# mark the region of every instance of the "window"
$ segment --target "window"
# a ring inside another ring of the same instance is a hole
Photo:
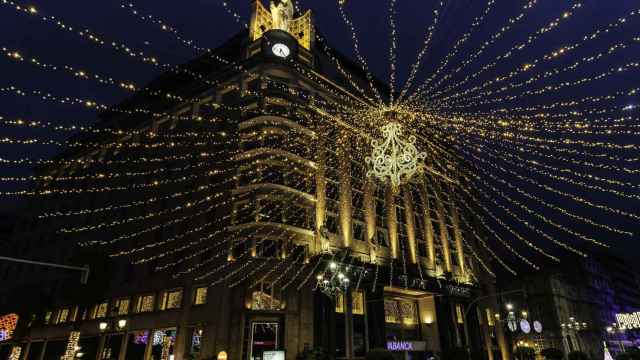
[[[48,325],[51,319],[52,313],[53,312],[49,311],[45,313],[44,322],[44,323]]]
[[[464,322],[462,306],[461,304],[457,304],[455,305],[456,315],[456,320],[458,324],[463,324]]]
[[[487,320],[487,324],[490,326],[494,326],[494,318],[492,314],[491,309],[487,308],[485,309]]]
[[[58,315],[58,319],[57,323],[65,323],[67,320],[69,313],[69,309],[67,308],[65,308],[60,310]]]
[[[181,307],[182,299],[182,289],[175,290],[168,290],[163,293],[162,301],[160,305],[160,310],[177,309]]]
[[[155,297],[152,293],[148,295],[144,295],[139,297],[136,305],[136,312],[150,312],[154,310],[154,305]]]
[[[357,315],[364,315],[364,293],[360,290],[353,290],[352,293],[352,314]],[[335,311],[338,313],[344,313],[346,309],[345,308],[344,293],[338,293],[336,297],[336,304]]]
[[[76,321],[76,317],[77,319],[79,309],[78,306],[74,306],[74,307],[70,309],[69,315],[67,319],[68,322],[72,322]]]
[[[115,301],[114,308],[114,313],[117,315],[127,315],[129,311],[129,305],[130,301],[129,298],[124,298],[122,299],[118,299]]]
[[[108,308],[108,302],[104,302],[97,305],[96,306],[96,310],[95,317],[96,319],[101,318],[103,318],[107,316]]]
[[[418,316],[417,305],[415,301],[408,300],[384,299],[385,315],[385,321],[388,323],[401,323],[405,325],[414,325],[418,324]]]
[[[194,299],[193,304],[196,305],[201,305],[206,304],[207,300],[207,292],[208,288],[206,287],[197,287],[195,290],[194,295]]]

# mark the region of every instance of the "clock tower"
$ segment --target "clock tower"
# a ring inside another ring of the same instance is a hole
[[[314,44],[315,35],[311,10],[306,11],[303,15],[296,17],[294,0],[270,0],[268,10],[263,4],[261,0],[254,0],[252,4],[252,13],[249,31],[249,35],[251,43],[248,48],[247,57],[251,57],[260,53],[273,60],[287,60],[294,59],[310,65],[314,64],[311,52]]]

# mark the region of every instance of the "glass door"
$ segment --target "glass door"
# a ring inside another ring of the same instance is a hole
[[[270,351],[277,350],[279,346],[279,331],[280,324],[277,322],[251,322],[251,330],[249,360],[263,360],[263,355],[264,351]]]

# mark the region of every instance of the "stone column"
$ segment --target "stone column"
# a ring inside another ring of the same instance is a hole
[[[449,189],[451,196],[449,196],[450,202],[450,209],[452,218],[452,222],[454,230],[454,236],[457,255],[457,261],[459,268],[460,276],[466,279],[466,268],[464,258],[463,238],[462,233],[460,229],[460,225],[458,209],[455,203],[453,193],[454,190],[451,186]]]
[[[425,237],[426,245],[427,249],[426,249],[428,265],[428,269],[431,271],[435,271],[436,265],[435,253],[434,236],[434,231],[432,222],[431,217],[431,210],[430,201],[428,197],[427,189],[424,177],[420,182],[419,189],[419,193],[423,207],[422,212],[424,227],[424,231],[423,236]]]
[[[30,349],[32,342],[30,341],[23,347],[22,354],[22,359],[28,359],[30,355],[30,353],[29,355],[31,349]]]
[[[397,259],[398,255],[398,232],[397,215],[395,203],[395,194],[396,190],[388,183],[385,190],[385,203],[387,215],[386,217],[390,246],[391,259]]]
[[[128,341],[130,334],[125,331],[122,338],[120,349],[118,357],[119,360],[125,360],[127,351]],[[178,359],[181,360],[181,359],[182,358]]]
[[[147,338],[147,342],[145,346],[144,359],[144,360],[148,360],[151,359],[152,350],[153,342],[154,329],[149,329],[148,337]]]
[[[350,247],[352,236],[352,198],[351,175],[351,170],[350,153],[351,147],[349,143],[348,135],[346,132],[342,132],[338,141],[337,150],[339,173],[339,221],[341,240],[341,245],[345,247]]]
[[[43,360],[47,349],[48,341],[49,340],[45,340],[43,343],[42,349],[41,349],[37,359],[39,360]],[[97,355],[96,360],[99,359],[99,355]]]
[[[317,166],[315,181],[316,181],[316,187],[315,226],[315,238],[314,245],[311,253],[316,254],[329,247],[328,239],[323,239],[320,230],[324,224],[326,212],[326,189],[327,185],[326,174],[326,163],[327,159],[326,144],[326,139],[322,133],[319,133],[318,145],[316,150],[317,154],[316,162]]]
[[[481,330],[484,335],[484,339],[485,345],[487,352],[487,360],[494,360],[493,353],[493,345],[491,340],[490,331],[490,321],[496,321],[492,318],[488,318],[493,317],[493,313],[488,317],[485,309],[491,308],[486,300],[478,303],[477,308],[478,316],[482,318],[480,320],[479,318]]]
[[[445,217],[446,211],[442,199],[442,193],[439,184],[434,180],[434,186],[436,198],[436,210],[439,226],[440,237],[445,267],[445,272],[452,273],[452,268],[449,241],[448,231],[447,229]]]
[[[417,247],[416,242],[414,209],[412,195],[410,187],[407,185],[405,185],[402,190],[403,196],[403,202],[405,210],[405,221],[409,252],[409,259],[412,265],[417,263]]]
[[[109,335],[103,334],[102,334],[99,339],[98,345],[97,347],[96,360],[101,360],[105,349],[106,340]],[[150,335],[148,343],[152,341],[152,335],[151,337]]]
[[[377,257],[376,248],[376,217],[375,194],[375,188],[376,186],[373,179],[368,178],[365,183],[363,194],[363,201],[365,221],[366,223],[365,234],[367,245],[370,256],[371,262],[375,262]]]
[[[355,356],[354,351],[354,340],[353,309],[353,299],[351,290],[350,289],[344,292],[344,298],[345,320],[345,357],[348,359],[354,359]]]
[[[228,234],[227,247],[227,261],[232,261],[234,260],[233,256],[233,252],[234,242],[235,236],[231,236],[231,234]],[[238,205],[233,201],[231,217],[231,224],[237,225],[236,224],[237,215],[238,209]],[[237,183],[236,181],[235,187],[237,187]]]

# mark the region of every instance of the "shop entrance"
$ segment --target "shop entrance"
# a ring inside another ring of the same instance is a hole
[[[249,360],[264,360],[264,351],[273,351],[279,349],[281,340],[279,335],[281,329],[280,323],[276,321],[252,321],[250,329]]]

